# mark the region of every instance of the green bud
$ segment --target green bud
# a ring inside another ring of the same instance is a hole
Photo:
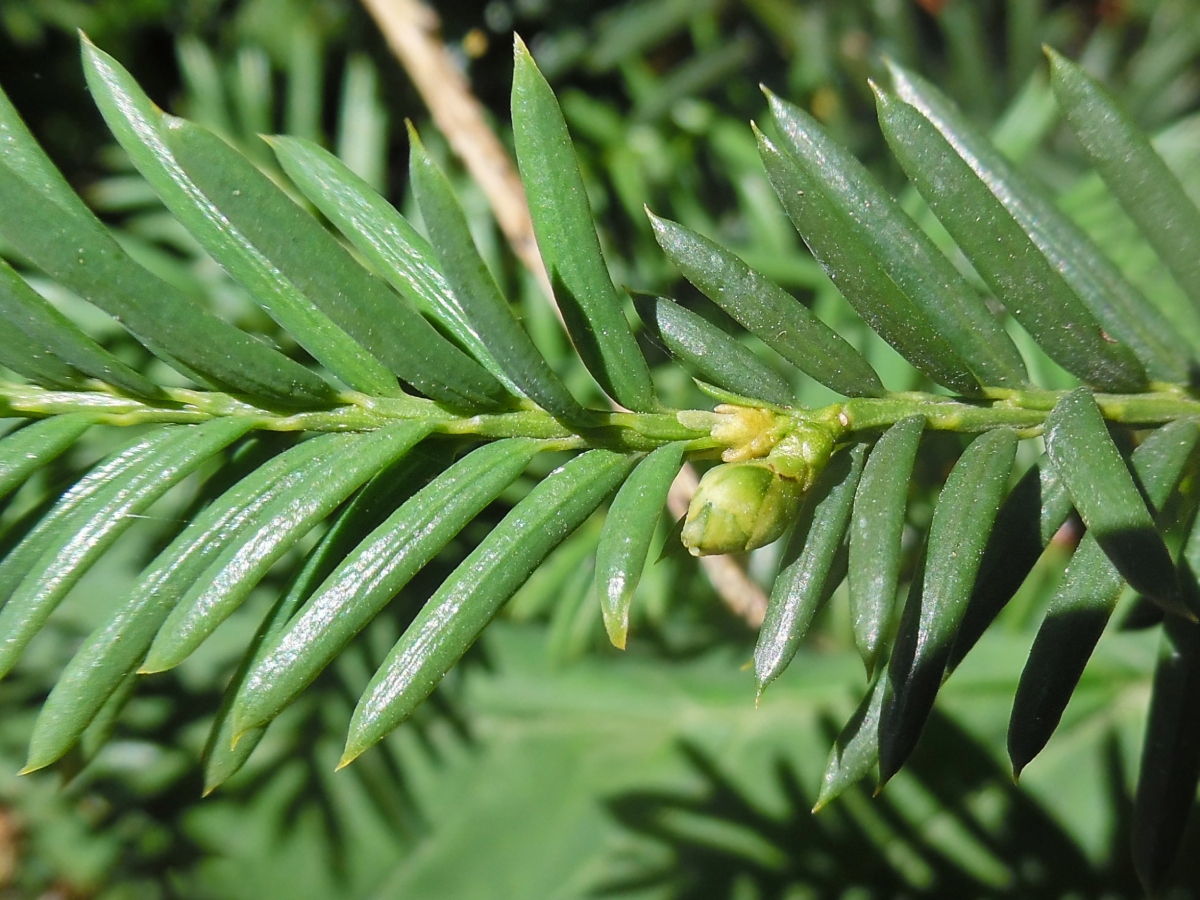
[[[795,517],[806,486],[797,480],[781,477],[765,460],[722,464],[708,471],[702,478],[692,499],[681,535],[682,541],[693,556],[712,555],[747,551],[766,545],[777,539]]]
[[[782,477],[798,482],[802,492],[810,488],[829,460],[835,445],[833,436],[827,429],[816,425],[799,425],[777,442],[765,460],[766,464]]]

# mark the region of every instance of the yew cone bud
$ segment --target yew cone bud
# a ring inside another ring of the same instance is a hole
[[[681,537],[689,552],[697,556],[749,551],[777,540],[795,516],[804,490],[799,482],[781,477],[763,461],[749,461],[720,465],[708,471],[701,480],[690,505]]]
[[[823,425],[798,422],[785,431],[775,428],[773,417],[768,428],[761,422],[766,410],[731,411],[731,406],[717,409],[726,415],[713,430],[713,435],[747,440],[723,454],[727,462],[708,471],[702,478],[690,504],[681,535],[682,543],[696,556],[750,551],[775,541],[797,516],[801,501],[827,463],[835,447],[835,436]],[[771,448],[765,457],[746,459],[740,455],[757,449],[764,443]]]

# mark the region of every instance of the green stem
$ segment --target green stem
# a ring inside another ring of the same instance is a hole
[[[690,454],[710,454],[728,444],[709,435],[723,414],[700,410],[653,414],[595,411],[591,427],[573,430],[532,405],[509,412],[465,417],[429,400],[414,397],[375,398],[349,391],[341,396],[342,404],[332,408],[294,412],[269,411],[223,393],[176,389],[167,389],[168,402],[157,405],[109,392],[101,387],[91,391],[52,391],[28,385],[0,382],[0,417],[43,417],[80,412],[92,414],[97,423],[122,426],[155,423],[196,423],[223,416],[252,417],[256,429],[274,431],[367,431],[402,419],[429,422],[437,433],[483,438],[530,437],[545,440],[560,449],[600,447],[622,450],[649,450],[673,441],[687,441]],[[928,429],[975,433],[1003,426],[1015,427],[1024,437],[1039,435],[1045,418],[1064,392],[990,389],[981,400],[966,400],[919,392],[896,393],[880,398],[854,398],[815,410],[776,410],[781,418],[826,427],[839,441],[859,432],[877,431],[911,415],[925,416]],[[1108,420],[1128,425],[1153,426],[1188,417],[1200,417],[1200,402],[1180,387],[1156,384],[1153,392],[1127,395],[1096,394],[1097,402]]]
[[[891,394],[886,397],[853,399],[801,416],[806,421],[816,420],[839,429],[843,433],[883,428],[909,416],[924,415],[929,429],[962,432],[979,432],[1002,426],[1015,427],[1024,438],[1040,434],[1045,417],[1066,391],[988,389],[984,399],[976,401],[957,399],[917,392]],[[1180,388],[1169,385],[1155,385],[1156,391],[1140,394],[1095,394],[1096,400],[1107,420],[1131,426],[1153,426],[1184,418],[1200,416],[1200,402]]]
[[[464,416],[428,400],[414,397],[378,398],[352,392],[341,394],[342,405],[330,408],[295,412],[280,412],[261,408],[224,393],[167,388],[168,404],[154,404],[101,389],[90,391],[58,391],[0,381],[0,417],[25,417],[42,418],[70,413],[90,413],[98,424],[125,426],[158,423],[192,424],[230,415],[252,418],[255,429],[271,431],[347,432],[373,430],[403,419],[428,422],[437,433],[493,439],[508,437],[526,437],[546,440],[550,449],[605,448],[630,451],[650,450],[674,441],[688,441],[690,451],[712,450],[718,446],[703,429],[685,427],[672,413],[645,414],[621,412],[595,412],[588,427],[574,431],[533,405],[507,413]]]

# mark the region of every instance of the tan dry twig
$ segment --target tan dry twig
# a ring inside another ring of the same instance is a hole
[[[482,107],[439,36],[440,24],[437,13],[419,0],[361,0],[383,33],[390,48],[411,78],[436,123],[486,195],[500,227],[517,256],[540,283],[548,300],[554,296],[538,249],[522,184],[508,155],[487,124]],[[767,602],[762,590],[731,557],[701,557],[701,565],[725,604],[754,629],[762,624]],[[676,518],[685,514],[699,479],[691,464],[685,466],[672,486],[667,505]]]
[[[553,296],[549,280],[537,248],[533,227],[521,182],[505,150],[486,122],[483,108],[439,36],[440,21],[435,11],[418,0],[361,0],[379,26],[391,50],[409,75],[439,128],[485,194],[501,229],[517,256],[538,281],[548,298]]]

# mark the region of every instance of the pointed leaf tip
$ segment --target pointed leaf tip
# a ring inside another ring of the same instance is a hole
[[[950,655],[1014,461],[1018,439],[1011,429],[1001,427],[974,439],[951,470],[935,506],[927,542],[926,560],[911,584],[889,666],[891,693],[882,706],[879,735],[881,777],[885,780],[898,772],[916,747],[930,715],[943,680]]]
[[[552,287],[553,297],[579,358],[607,395],[626,408],[644,413],[659,408],[648,367],[624,312],[625,300],[612,281],[597,234],[595,221],[571,136],[557,97],[531,56],[518,50],[514,64],[511,98],[514,149],[539,252]]]
[[[1051,462],[1062,477],[1082,519],[1117,569],[1133,587],[1173,612],[1189,613],[1179,598],[1179,587],[1170,555],[1125,461],[1110,437],[1105,419],[1092,394],[1087,388],[1077,388],[1062,399],[1048,415],[1045,424],[1045,444]]]
[[[356,754],[378,742],[400,725],[435,689],[447,671],[457,663],[502,606],[563,539],[567,539],[627,477],[635,461],[633,456],[597,449],[576,456],[538,483],[444,581],[393,647],[357,703],[349,728],[348,745]]]
[[[835,141],[808,112],[776,97],[769,103],[779,136],[776,142],[761,142],[759,150],[771,184],[788,215],[821,266],[834,280],[837,288],[874,331],[931,378],[959,393],[978,394],[981,384],[1021,383],[1024,379],[1018,351],[985,303],[854,155]]]
[[[1112,392],[1142,391],[1147,386],[1146,372],[1127,343],[1113,340],[1071,284],[1056,260],[1046,257],[1034,237],[1040,232],[1013,208],[1012,189],[984,169],[978,153],[969,152],[948,123],[947,117],[958,118],[954,111],[932,110],[908,74],[899,69],[892,73],[898,98],[882,94],[878,99],[880,127],[897,161],[995,296],[1053,359],[1081,380]],[[994,154],[993,148],[981,150],[989,161]],[[990,224],[981,230],[981,220]]]
[[[679,223],[651,215],[651,223],[657,242],[673,265],[694,285],[747,329],[799,369],[839,393],[849,396],[881,396],[884,392],[882,383],[868,361],[844,339],[780,286],[746,264],[740,257],[713,241]]]

